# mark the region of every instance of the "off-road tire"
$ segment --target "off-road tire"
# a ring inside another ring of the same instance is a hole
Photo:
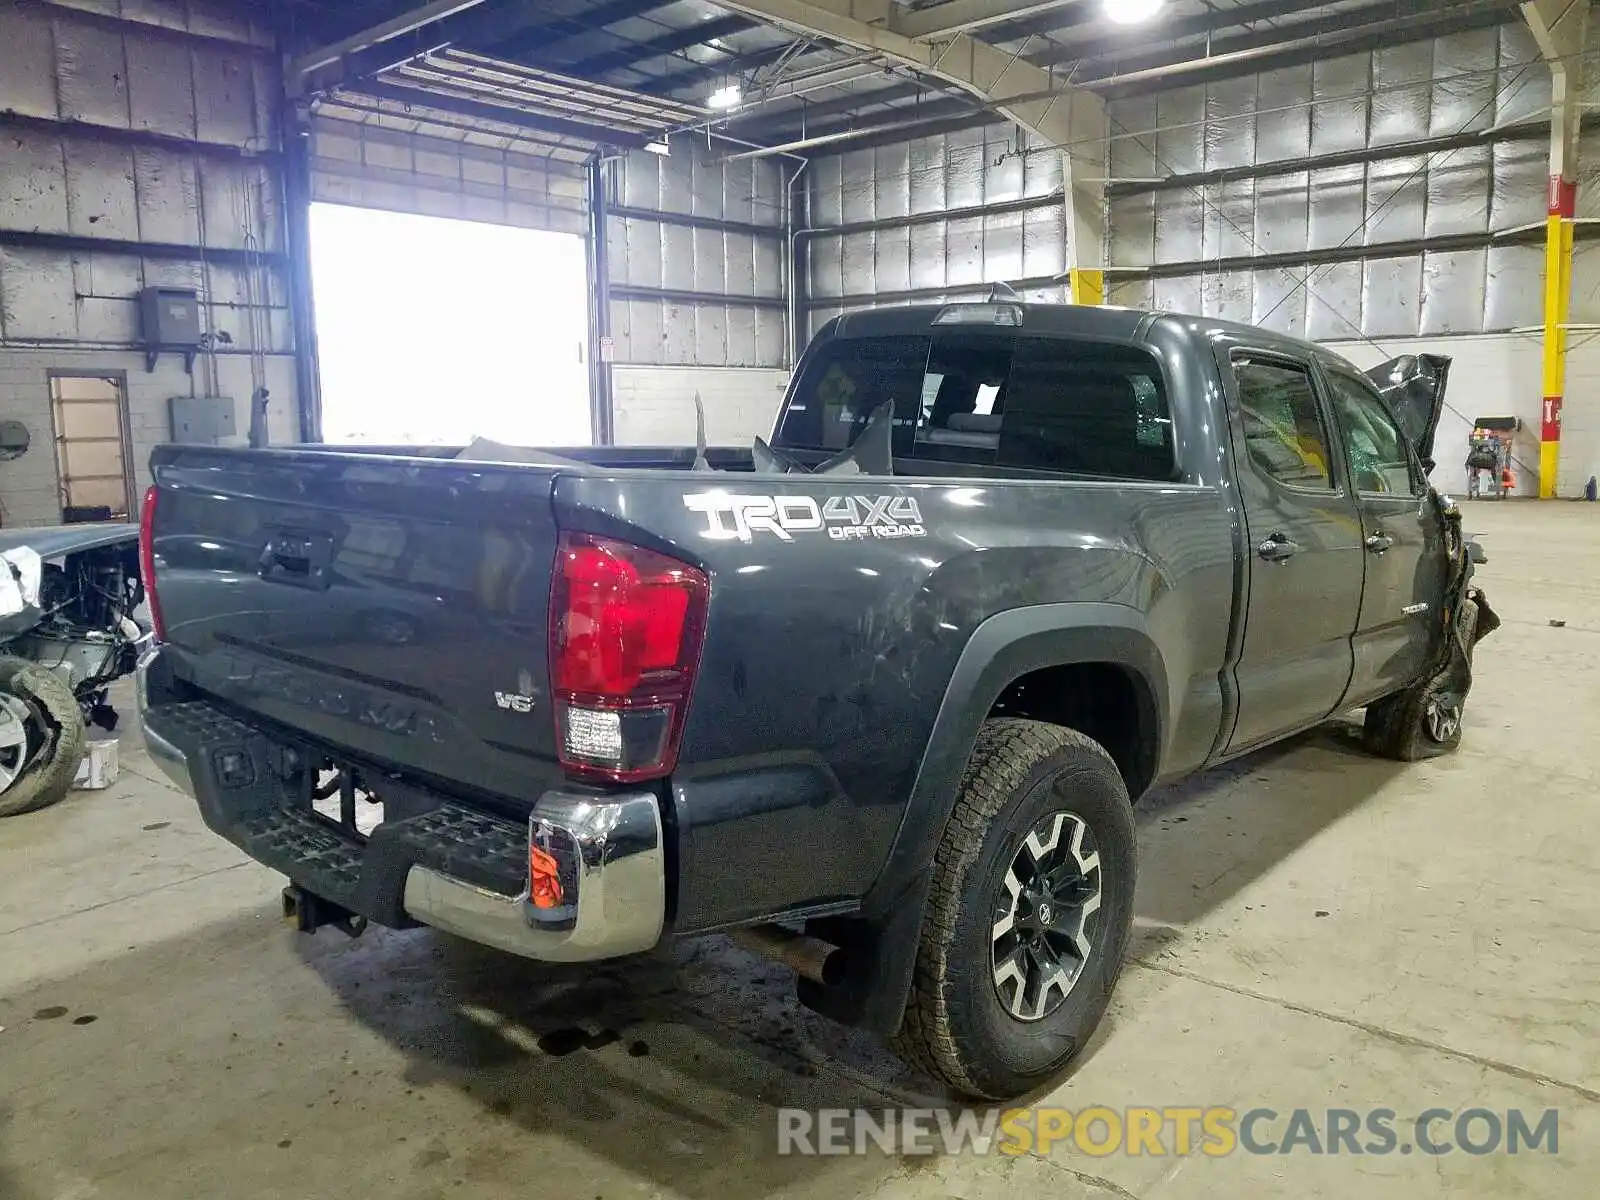
[[[67,794],[87,747],[87,733],[81,710],[70,688],[53,673],[28,660],[12,657],[0,657],[0,690],[21,698],[44,725],[43,734],[46,743],[8,790],[0,794],[0,818],[46,808],[60,801]]]
[[[1136,864],[1135,830],[1129,794],[1116,765],[1102,746],[1077,731],[1023,719],[994,719],[982,725],[959,788],[956,803],[935,854],[931,890],[918,947],[913,986],[893,1048],[907,1062],[959,1092],[983,1100],[1004,1100],[1021,1096],[1056,1078],[1082,1050],[1103,1016],[1122,966],[1132,919]],[[995,901],[1007,870],[1033,826],[1065,803],[1089,828],[1099,850],[1103,915],[1084,971],[1055,1012],[1031,1024],[1015,1020],[996,991],[991,960]]]
[[[1408,762],[1434,758],[1450,753],[1458,748],[1462,739],[1462,723],[1458,711],[1453,734],[1441,740],[1434,737],[1430,731],[1429,704],[1442,687],[1438,676],[1419,682],[1400,692],[1369,705],[1365,713],[1363,729],[1363,745],[1368,752],[1379,757]],[[1478,617],[1478,606],[1469,599],[1460,613],[1460,629],[1469,648],[1473,645]],[[1461,702],[1464,708],[1467,697],[1463,696]]]

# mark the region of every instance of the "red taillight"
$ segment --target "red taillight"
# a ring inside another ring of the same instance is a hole
[[[702,643],[710,587],[703,572],[676,559],[612,539],[585,534],[561,535],[552,584],[550,624],[550,667],[558,743],[563,764],[571,773],[616,782],[632,782],[667,775],[675,766],[685,713]]]
[[[156,588],[156,578],[154,566],[154,523],[159,489],[153,485],[145,493],[140,518],[139,555],[140,572],[155,636],[158,641],[165,641],[165,627]]]

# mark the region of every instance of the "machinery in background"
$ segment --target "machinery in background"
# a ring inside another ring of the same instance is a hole
[[[1513,437],[1522,429],[1521,419],[1514,417],[1480,417],[1475,422],[1469,440],[1466,464],[1469,498],[1477,499],[1491,496],[1503,500],[1515,490],[1512,450]],[[1487,491],[1484,486],[1483,474],[1489,475]]]

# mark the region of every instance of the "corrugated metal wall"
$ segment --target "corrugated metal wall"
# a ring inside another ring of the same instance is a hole
[[[0,474],[0,501],[11,524],[57,520],[47,369],[127,371],[135,458],[141,469],[151,444],[165,438],[168,395],[219,394],[234,397],[240,429],[248,426],[247,400],[257,377],[271,389],[270,422],[286,438],[296,425],[286,259],[282,242],[282,176],[273,118],[279,80],[272,39],[249,9],[202,0],[120,6],[15,0],[0,7],[0,190],[0,412],[28,423],[36,449]],[[170,355],[148,376],[138,344],[137,290],[156,283],[195,289],[201,297],[204,329],[229,341],[198,361],[192,377]],[[250,351],[267,356],[253,375]]]
[[[1008,125],[993,125],[815,159],[807,173],[811,229],[823,230],[808,241],[810,332],[845,309],[897,303],[930,302],[969,293],[996,279],[1022,284],[1029,298],[1065,299],[1061,278],[1068,265],[1061,155],[1032,149],[1025,135]]]
[[[1242,320],[1319,340],[1459,334],[1528,326],[1541,320],[1542,232],[1503,236],[1545,217],[1549,72],[1521,22],[1222,82],[1115,101],[1110,106],[1112,176],[1125,180],[1167,179],[1166,184],[1113,186],[1109,261],[1116,267],[1150,268],[1153,278],[1123,277],[1113,291],[1115,301]],[[1286,265],[1255,265],[1241,260],[1282,256]]]
[[[785,185],[781,167],[770,161],[717,162],[704,145],[687,138],[674,142],[670,158],[639,151],[612,164],[608,241],[616,362],[626,364],[782,368],[786,357]]]
[[[1544,220],[1549,73],[1524,25],[1517,23],[1273,72],[1112,101],[1109,264],[1149,271],[1112,277],[1112,300],[1249,321],[1316,339],[1473,333],[1538,324],[1543,261],[1541,231],[1495,236]],[[1040,297],[1060,298],[1059,276],[1066,268],[1059,154],[1029,147],[1013,127],[999,125],[817,159],[810,174],[811,225],[834,230],[814,239],[809,254],[811,329],[851,306],[935,301],[1005,279]]]

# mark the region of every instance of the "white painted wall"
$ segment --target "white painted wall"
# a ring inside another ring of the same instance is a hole
[[[1381,349],[1367,342],[1324,343],[1365,370],[1402,354],[1435,353],[1453,357],[1445,412],[1435,439],[1436,468],[1432,479],[1443,492],[1460,497],[1466,493],[1465,455],[1474,418],[1509,415],[1522,418],[1524,429],[1513,441],[1518,495],[1537,496],[1539,487],[1539,428],[1542,398],[1542,352],[1539,336],[1507,333],[1419,339],[1381,338]]]
[[[1566,392],[1563,413],[1562,445],[1557,485],[1557,496],[1570,499],[1580,498],[1590,477],[1600,477],[1600,341],[1594,333],[1574,333],[1569,347]]]
[[[755,436],[769,437],[789,379],[789,371],[778,369],[618,366],[614,368],[615,430],[617,445],[693,446],[696,433],[694,397],[698,392],[706,413],[708,445],[718,446],[747,446]]]

